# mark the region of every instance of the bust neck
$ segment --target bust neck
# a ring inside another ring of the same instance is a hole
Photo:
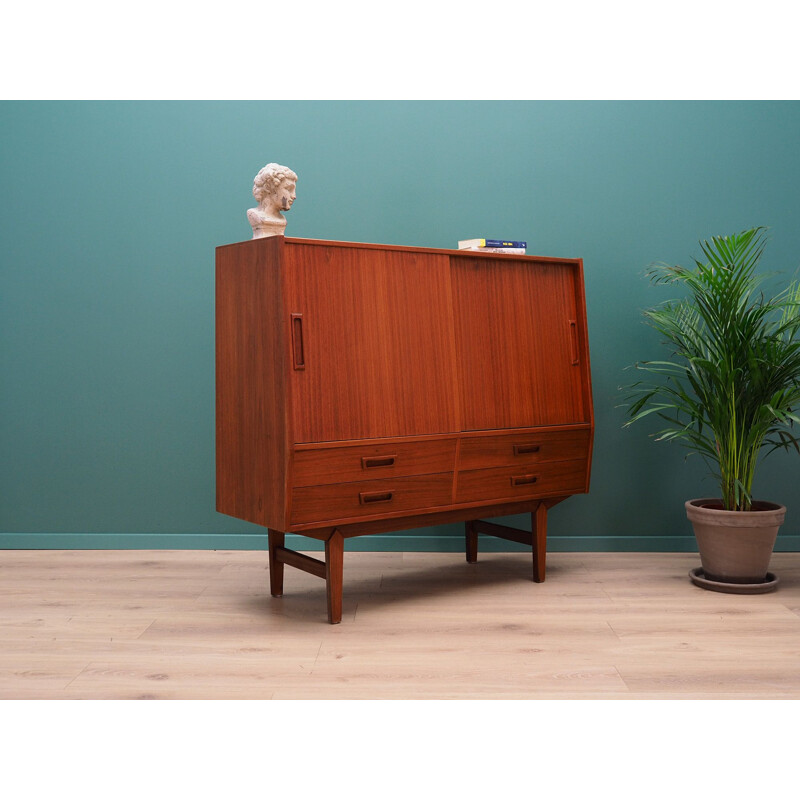
[[[269,213],[272,210],[260,208],[249,209],[247,213],[248,219],[253,230],[253,238],[259,238],[277,235],[283,235],[286,227],[286,220],[279,212]]]

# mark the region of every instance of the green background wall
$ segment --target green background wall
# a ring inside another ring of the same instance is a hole
[[[656,337],[642,322],[641,310],[668,296],[647,284],[642,271],[654,259],[684,263],[699,252],[697,240],[762,224],[773,229],[763,268],[792,274],[800,263],[800,102],[395,102],[6,102],[0,104],[0,219],[2,271],[0,287],[0,547],[165,547],[264,548],[264,530],[216,513],[214,506],[214,247],[251,237],[244,211],[252,205],[252,177],[268,160],[287,164],[299,174],[298,198],[287,218],[289,236],[453,248],[459,238],[488,235],[528,239],[531,254],[584,258],[596,420],[596,439],[591,494],[572,498],[551,512],[551,550],[692,550],[693,540],[683,512],[683,499],[715,493],[701,462],[675,446],[650,442],[646,426],[624,430],[618,387],[630,379],[626,364],[661,354]],[[757,495],[790,505],[777,549],[800,549],[800,458],[780,453],[767,459],[757,480]],[[350,548],[460,549],[461,525],[349,541]]]

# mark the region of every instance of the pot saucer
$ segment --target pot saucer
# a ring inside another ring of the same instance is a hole
[[[698,567],[689,571],[689,577],[694,584],[700,587],[708,590],[726,593],[743,594],[755,594],[766,593],[774,590],[777,586],[779,582],[779,578],[771,572],[767,572],[765,581],[760,583],[741,584],[713,581],[705,577],[702,567]]]

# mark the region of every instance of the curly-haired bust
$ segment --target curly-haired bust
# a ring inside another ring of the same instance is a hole
[[[280,213],[290,209],[296,197],[296,188],[297,176],[290,168],[274,163],[269,163],[259,171],[254,180],[253,195],[258,203],[258,207],[247,210],[247,218],[253,230],[253,239],[283,234],[286,226],[286,218]]]

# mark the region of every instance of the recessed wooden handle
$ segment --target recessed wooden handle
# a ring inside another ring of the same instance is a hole
[[[359,498],[361,505],[372,504],[390,502],[393,497],[393,492],[389,491],[390,492],[359,492]]]
[[[569,321],[572,353],[572,365],[579,365],[579,355],[578,340],[577,323],[574,319]]]
[[[389,456],[375,457],[362,457],[362,468],[366,469],[378,467],[384,467],[393,466],[395,463],[396,455],[387,455]]]
[[[292,338],[293,360],[293,368],[296,370],[301,370],[305,368],[303,338],[303,315],[300,313],[291,313]]]
[[[532,484],[537,481],[537,476],[533,475],[522,475],[518,476],[513,476],[511,479],[512,486],[519,486],[523,485]]]
[[[537,444],[531,444],[529,445],[513,445],[513,452],[515,456],[517,456],[539,452],[541,446]]]

